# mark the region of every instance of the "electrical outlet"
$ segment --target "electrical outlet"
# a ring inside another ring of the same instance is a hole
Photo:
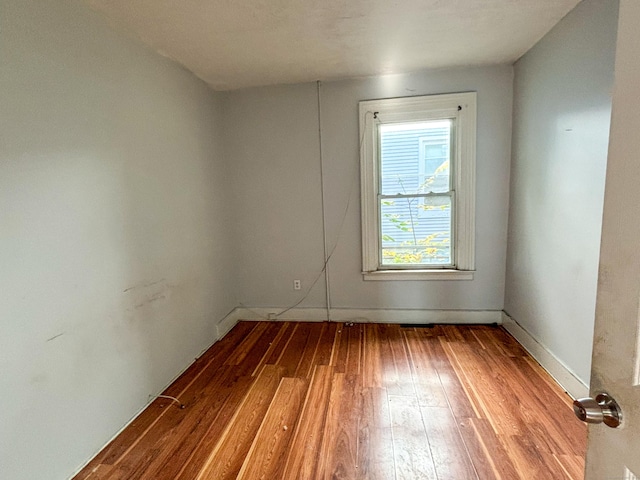
[[[301,290],[301,280],[294,280],[293,282],[293,286],[294,290]]]

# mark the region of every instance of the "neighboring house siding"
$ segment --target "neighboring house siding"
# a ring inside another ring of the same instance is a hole
[[[381,140],[381,154],[384,161],[382,164],[382,191],[384,194],[409,193],[417,192],[418,186],[419,164],[419,138],[423,136],[422,132],[418,131],[394,131],[385,133]]]

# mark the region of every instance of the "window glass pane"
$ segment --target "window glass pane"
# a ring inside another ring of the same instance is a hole
[[[385,195],[426,193],[433,192],[442,193],[450,190],[450,171],[451,119],[425,122],[394,124],[384,124],[379,126],[380,148],[380,163],[381,193]]]
[[[451,198],[447,196],[432,197],[386,198],[381,199],[380,209],[381,239],[381,259],[382,265],[394,266],[407,265],[452,265],[451,242]]]

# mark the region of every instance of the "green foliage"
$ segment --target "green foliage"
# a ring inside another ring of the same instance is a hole
[[[383,255],[384,259],[395,264],[412,264],[437,263],[432,261],[439,257],[448,256],[449,254],[450,243],[448,238],[444,238],[445,232],[437,232],[417,241],[417,244],[411,241],[403,242],[400,247],[406,247],[406,250],[400,251],[389,249],[383,249]]]

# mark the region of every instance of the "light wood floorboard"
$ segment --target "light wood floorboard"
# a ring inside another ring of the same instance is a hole
[[[187,407],[182,410],[169,400],[158,398],[74,478],[78,480],[152,479],[157,480],[262,479],[471,480],[535,480],[583,479],[586,427],[573,416],[570,398],[503,328],[496,326],[456,326],[404,327],[399,325],[367,324],[266,322],[240,322],[225,338],[215,344],[164,392],[179,398]]]

